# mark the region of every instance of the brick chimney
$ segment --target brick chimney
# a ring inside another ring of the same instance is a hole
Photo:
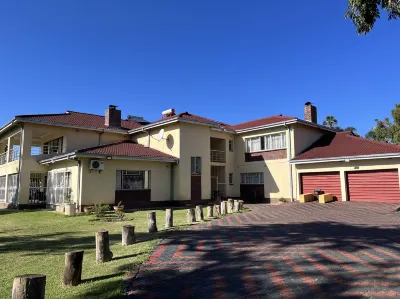
[[[109,108],[106,109],[105,114],[105,126],[108,127],[116,127],[120,128],[121,126],[121,110],[115,109],[118,107],[114,105],[109,105]]]
[[[314,106],[313,106],[311,102],[307,102],[305,103],[304,112],[304,118],[305,120],[313,123],[317,123],[317,108]]]

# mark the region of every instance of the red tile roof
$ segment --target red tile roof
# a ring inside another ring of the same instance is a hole
[[[327,134],[322,137],[308,149],[294,158],[293,160],[303,160],[316,159],[333,158],[370,155],[389,154],[393,154],[400,153],[400,145],[389,144],[384,142],[380,142],[367,139],[353,135],[350,131],[333,134]]]
[[[143,159],[156,160],[174,160],[178,161],[178,158],[171,155],[166,154],[154,149],[143,146],[132,141],[122,141],[114,143],[95,147],[82,149],[76,151],[77,154],[81,154],[100,155],[109,156],[130,157]]]
[[[22,115],[16,116],[16,120],[27,121],[31,121],[41,123],[57,125],[61,125],[79,127],[93,129],[105,129],[122,132],[126,132],[133,129],[143,126],[140,123],[132,121],[126,120],[122,120],[120,128],[108,127],[105,126],[105,117],[98,115],[83,113],[79,112],[67,111],[66,113],[58,114],[49,114],[27,115]]]
[[[222,127],[223,128],[231,130],[234,130],[232,126],[228,124],[217,121],[199,116],[192,114],[188,112],[184,112],[182,113],[176,114],[172,116],[167,117],[163,119],[158,120],[151,123],[148,125],[151,125],[168,120],[171,120],[180,118],[185,119],[189,121],[200,122]]]
[[[232,126],[235,130],[240,130],[267,125],[268,125],[285,121],[288,121],[297,119],[298,118],[288,116],[276,115],[278,116],[273,116],[255,120],[250,121]]]

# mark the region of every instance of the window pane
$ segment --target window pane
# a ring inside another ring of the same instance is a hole
[[[191,173],[196,173],[196,161],[195,157],[191,157]]]
[[[196,157],[196,171],[197,173],[201,173],[201,157]]]

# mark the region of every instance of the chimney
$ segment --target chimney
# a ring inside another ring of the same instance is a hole
[[[317,122],[317,108],[314,106],[313,106],[311,102],[307,102],[305,103],[304,112],[304,118],[305,120],[316,124]]]
[[[108,127],[116,127],[120,128],[121,126],[121,110],[115,109],[118,107],[114,105],[109,105],[109,107],[105,112],[105,126]]]

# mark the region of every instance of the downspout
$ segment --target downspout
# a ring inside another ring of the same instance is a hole
[[[293,183],[292,170],[292,166],[290,162],[289,160],[289,176],[290,194],[290,199],[292,203],[294,201],[293,196]],[[284,122],[284,126],[287,128],[288,132],[288,151],[289,159],[290,161],[292,157],[291,144],[291,131],[289,126],[285,123]]]

